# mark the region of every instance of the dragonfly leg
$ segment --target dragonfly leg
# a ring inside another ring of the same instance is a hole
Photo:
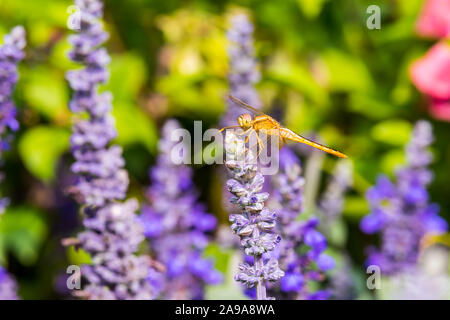
[[[245,141],[245,143],[249,143],[248,142],[251,136],[255,131],[253,129],[251,133],[250,131],[250,133],[247,137]]]
[[[280,136],[279,143],[279,148],[280,150],[283,146],[284,145],[287,143],[286,139]]]
[[[254,129],[247,137],[245,141],[246,144],[249,140],[252,134],[255,133],[258,140],[259,138],[257,133]],[[258,143],[255,143],[255,144],[249,147],[246,151],[247,152],[255,147]]]
[[[257,156],[258,158],[260,154],[264,148],[264,144],[261,139],[260,139],[258,135],[257,136],[257,137],[259,149]]]
[[[227,129],[232,128],[241,127],[238,125],[232,125],[234,126],[229,126],[223,127],[223,128],[218,131],[221,132]]]
[[[255,130],[248,136],[250,136],[254,131],[256,133],[257,143],[256,143],[247,149],[246,152],[247,152],[252,149],[257,145],[258,145],[259,149],[257,155],[258,158],[260,154],[264,148],[264,144],[259,136]],[[248,140],[249,137],[246,139]]]
[[[253,130],[253,129],[251,126],[250,128],[240,133],[237,133],[237,135],[246,135],[249,131]]]

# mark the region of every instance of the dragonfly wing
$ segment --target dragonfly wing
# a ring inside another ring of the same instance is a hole
[[[264,115],[264,113],[262,111],[255,108],[251,106],[239,99],[231,95],[229,95],[229,97],[232,101],[240,106],[240,107],[244,108],[249,111],[257,115]]]

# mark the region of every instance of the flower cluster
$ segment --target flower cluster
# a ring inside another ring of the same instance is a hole
[[[253,86],[260,80],[260,74],[257,69],[257,62],[254,56],[253,39],[253,26],[245,14],[238,14],[233,16],[230,22],[231,27],[226,35],[231,44],[228,49],[229,63],[230,68],[228,77],[230,86],[230,94],[257,108],[261,105],[258,94]],[[223,118],[223,125],[230,125],[235,124],[237,118],[243,112],[232,101],[228,101],[228,105],[227,112]]]
[[[19,127],[19,123],[16,119],[16,109],[12,97],[13,90],[18,79],[17,65],[19,61],[23,59],[24,55],[24,49],[26,44],[25,31],[22,26],[17,26],[11,30],[11,32],[4,37],[3,45],[0,48],[0,162],[2,159],[3,152],[9,148],[9,144],[12,137],[11,132],[17,131]],[[9,275],[5,269],[0,266],[0,300],[14,300],[18,299],[17,293],[17,286],[15,280]],[[0,201],[0,218],[9,202],[8,198],[2,198]],[[3,177],[0,176],[0,183]]]
[[[159,154],[156,165],[150,170],[150,178],[152,183],[147,192],[149,202],[148,206],[143,207],[141,219],[145,229],[145,235],[151,240],[150,245],[156,259],[166,266],[165,278],[159,281],[161,299],[203,299],[204,284],[216,284],[222,282],[222,275],[214,268],[213,261],[202,257],[202,253],[209,241],[207,234],[215,229],[217,222],[214,216],[206,212],[204,207],[197,200],[198,196],[192,181],[192,170],[184,164],[176,165],[171,157],[171,153],[177,143],[171,139],[171,134],[181,127],[176,120],[169,120],[164,124],[159,142]]]
[[[19,298],[17,294],[17,285],[15,281],[7,272],[4,268],[0,266],[0,300],[18,300]]]
[[[303,191],[304,179],[301,175],[302,170],[299,158],[286,146],[280,150],[280,171],[272,180],[276,204],[279,208],[278,226],[277,230],[284,240],[273,254],[278,257],[281,266],[285,271],[285,275],[281,280],[280,287],[270,288],[274,295],[283,299],[324,299],[328,297],[328,292],[323,291],[309,292],[307,283],[311,281],[320,281],[324,279],[324,272],[334,267],[334,260],[329,256],[323,253],[327,246],[325,237],[317,229],[319,221],[315,216],[305,220],[296,220],[303,209]]]
[[[3,152],[9,148],[9,143],[11,139],[11,131],[17,131],[19,127],[19,124],[16,118],[17,112],[12,97],[13,90],[18,78],[17,65],[19,61],[23,59],[24,55],[23,48],[24,50],[26,44],[25,31],[22,26],[18,26],[10,30],[12,31],[3,38],[4,42],[0,49],[0,159],[2,159]],[[8,203],[8,199],[0,199],[0,215],[2,214]]]
[[[372,249],[367,264],[372,265],[377,265],[381,267],[383,274],[393,274],[412,267],[416,264],[420,250],[421,239],[428,233],[442,233],[447,229],[447,224],[438,214],[438,205],[429,203],[429,196],[426,189],[433,177],[427,166],[432,162],[432,154],[426,149],[431,145],[433,138],[431,124],[425,121],[419,121],[415,126],[411,140],[406,148],[407,165],[396,172],[397,183],[392,183],[386,176],[380,176],[375,185],[368,190],[367,197],[372,212],[361,221],[361,229],[367,233],[380,232],[382,241],[381,250]]]
[[[90,299],[149,299],[153,296],[150,284],[146,279],[150,263],[149,257],[134,255],[140,242],[144,240],[143,229],[135,213],[139,204],[134,200],[128,200],[124,204],[116,201],[125,198],[128,185],[128,176],[124,168],[121,148],[117,146],[108,146],[110,141],[117,135],[110,112],[112,95],[108,92],[98,93],[98,85],[105,82],[109,76],[106,67],[109,61],[109,57],[105,49],[100,47],[109,35],[104,31],[100,20],[103,10],[102,2],[98,0],[76,0],[75,4],[79,9],[69,18],[79,33],[68,38],[73,48],[69,55],[72,60],[83,65],[82,69],[67,72],[67,78],[73,91],[73,96],[69,105],[72,112],[87,115],[83,120],[79,120],[74,124],[71,139],[71,146],[75,161],[71,168],[78,178],[76,184],[71,188],[71,192],[82,206],[82,211],[85,216],[83,223],[86,230],[79,234],[76,243],[92,256],[92,265],[83,265],[82,273],[88,283],[80,294]]]
[[[240,13],[232,16],[229,22],[230,25],[227,33],[229,69],[228,73],[229,93],[254,107],[259,108],[261,104],[258,94],[254,86],[260,79],[260,74],[257,68],[257,60],[255,57],[253,42],[253,26],[246,14]],[[227,126],[236,125],[238,117],[243,113],[243,109],[227,98],[227,108],[220,120],[221,126]],[[223,192],[223,206],[228,213],[234,210],[233,205],[229,203],[230,194],[224,185]],[[220,172],[222,181],[226,181],[227,177],[225,170]]]
[[[410,269],[406,272],[397,274],[383,282],[383,290],[378,290],[380,295],[380,299],[387,300],[448,300],[450,297],[450,276],[448,275],[449,259],[449,252],[445,245],[435,244],[425,248],[421,254],[417,265]]]
[[[258,170],[256,159],[251,150],[246,149],[244,137],[228,131],[225,136],[226,166],[229,170],[233,178],[227,181],[228,190],[234,195],[230,201],[240,207],[241,213],[231,214],[229,218],[232,224],[231,228],[241,239],[240,244],[244,248],[245,254],[253,257],[253,263],[242,263],[239,267],[240,271],[234,278],[250,288],[256,287],[256,298],[262,300],[267,299],[265,281],[276,281],[282,278],[285,273],[279,268],[277,258],[264,259],[263,254],[275,250],[281,239],[275,232],[277,214],[265,207],[264,202],[268,199],[269,193],[261,192],[264,182],[264,177]]]
[[[432,47],[426,54],[412,65],[411,72],[412,81],[419,90],[430,98],[431,102],[430,108],[430,112],[435,118],[443,120],[450,121],[450,45],[445,42],[439,42]]]
[[[444,40],[434,45],[425,55],[412,65],[411,70],[411,75],[414,85],[424,94],[430,98],[430,111],[431,115],[438,119],[450,121],[450,45]],[[442,39],[450,39],[450,31],[450,2],[447,0],[428,0],[426,1],[416,24],[416,29],[419,35],[427,37]]]
[[[102,206],[109,201],[117,199],[124,199],[128,185],[128,177],[126,172],[123,168],[124,164],[121,154],[121,148],[117,146],[108,147],[109,142],[117,135],[112,117],[110,113],[112,96],[110,92],[98,93],[98,85],[105,82],[109,76],[106,67],[110,60],[105,48],[98,47],[107,39],[108,35],[103,29],[99,19],[102,15],[102,3],[98,0],[75,0],[80,11],[75,13],[80,19],[79,23],[80,29],[78,34],[70,36],[69,41],[73,47],[69,55],[73,61],[83,64],[84,68],[67,72],[67,78],[74,93],[69,105],[72,112],[77,113],[87,113],[90,118],[74,123],[71,139],[72,150],[76,161],[72,167],[72,171],[79,175],[79,179],[73,191],[84,205]]]
[[[417,33],[424,37],[441,38],[450,38],[450,15],[448,14],[450,11],[450,2],[447,0],[426,0],[416,24],[416,29]]]

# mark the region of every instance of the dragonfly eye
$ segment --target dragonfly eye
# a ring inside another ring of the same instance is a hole
[[[251,117],[249,114],[243,114],[239,116],[238,121],[240,126],[246,128],[250,127],[251,125],[252,118]]]

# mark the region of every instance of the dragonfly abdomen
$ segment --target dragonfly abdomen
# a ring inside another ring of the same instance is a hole
[[[322,145],[313,141],[306,139],[295,133],[289,129],[285,128],[280,128],[280,135],[285,139],[301,143],[303,143],[318,149],[334,155],[341,158],[346,158],[348,157],[344,154],[338,151]]]

